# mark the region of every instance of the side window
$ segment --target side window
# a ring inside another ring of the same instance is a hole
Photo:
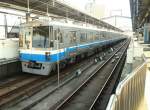
[[[96,40],[99,40],[99,32],[96,32]]]
[[[61,31],[58,38],[61,44],[62,42],[63,44],[63,33]]]
[[[93,39],[93,32],[90,32],[90,41],[94,40]]]
[[[105,34],[103,32],[102,34],[102,38],[105,38]]]
[[[60,29],[56,30],[54,30],[54,39],[57,40],[58,39],[60,43],[63,43],[63,32],[60,31]]]
[[[96,33],[94,31],[93,36],[93,40],[96,40]]]
[[[76,41],[76,31],[71,31],[70,34],[70,41],[71,43],[75,43]]]
[[[89,32],[88,35],[88,41],[92,41],[93,39],[93,32]]]
[[[57,32],[58,31],[54,30],[54,39],[57,40]]]
[[[87,40],[87,36],[88,38],[87,33],[85,33],[86,38],[85,36],[85,43]]]
[[[85,42],[87,37],[87,34],[85,33],[81,33],[80,40],[80,42]]]

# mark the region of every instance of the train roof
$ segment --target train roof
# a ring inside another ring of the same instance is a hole
[[[58,27],[63,27],[64,29],[71,30],[70,28],[79,29],[89,30],[94,31],[100,31],[107,32],[105,31],[109,32],[116,33],[121,33],[116,31],[110,30],[97,28],[97,27],[93,25],[94,26],[85,26],[85,24],[82,25],[82,26],[75,24],[68,23],[64,23],[56,21],[42,20],[38,20],[40,19],[32,21],[31,21],[27,23],[22,24],[22,26],[25,26],[29,27],[27,26],[31,27],[44,26],[51,26],[51,25],[55,27],[55,26]]]

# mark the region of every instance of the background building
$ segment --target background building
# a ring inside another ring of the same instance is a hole
[[[105,6],[96,2],[95,0],[90,0],[86,3],[85,8],[85,12],[93,16],[94,17],[98,18],[99,19],[103,17],[104,17],[105,13]]]

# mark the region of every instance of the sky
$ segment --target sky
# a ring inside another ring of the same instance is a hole
[[[117,10],[122,10],[122,15],[125,16],[130,16],[130,9],[129,0],[95,0],[97,5],[98,3],[101,7],[103,5],[105,8],[105,16],[103,17],[107,17],[110,16],[110,13],[114,14],[115,13],[120,14],[120,12],[118,11],[114,11]],[[77,8],[82,10],[84,11],[85,4],[89,2],[91,0],[63,0],[69,3]]]
[[[98,9],[103,9],[103,11],[100,11],[101,13],[104,12],[100,18],[105,18],[115,15],[120,15],[124,16],[131,17],[130,12],[130,7],[129,0],[95,0],[96,4],[97,5],[101,7],[101,8]],[[117,20],[115,24],[115,19],[114,18],[106,19],[105,20],[103,19],[106,22],[119,28],[123,30],[132,30],[132,26],[131,19],[120,18],[121,17],[117,18]],[[89,2],[94,0],[62,0],[60,1],[64,1],[73,7],[74,7],[79,10],[85,12],[86,12],[85,9],[85,5]],[[114,25],[116,24],[117,24],[118,25]]]

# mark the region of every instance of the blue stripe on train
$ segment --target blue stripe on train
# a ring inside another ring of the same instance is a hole
[[[67,49],[63,52],[61,52],[57,55],[58,54],[54,54],[50,55],[50,60],[47,60],[46,56],[45,55],[37,54],[32,54],[20,53],[20,60],[23,61],[30,61],[45,62],[55,62],[58,60],[56,59],[61,60],[62,60],[68,57],[69,53],[74,52],[76,52],[76,50],[78,48],[81,49],[88,48],[92,46],[100,45],[104,45],[109,43],[113,41],[117,41],[115,40],[106,40],[104,41],[103,41],[91,43],[86,44],[82,45],[77,45],[77,46],[77,48],[76,48],[76,47],[66,48]]]
[[[61,60],[65,58],[65,52],[62,52],[57,55],[57,54],[50,55],[50,59],[48,61],[45,55],[37,54],[31,54],[33,55],[29,54],[21,53],[20,56],[20,60],[25,61],[31,61],[35,62],[33,61],[42,62],[56,62],[58,57],[58,60]]]

